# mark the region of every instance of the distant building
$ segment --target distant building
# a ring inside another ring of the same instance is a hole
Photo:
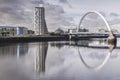
[[[23,27],[19,27],[7,26],[0,26],[0,36],[25,36],[29,35],[34,34],[34,31],[30,30],[26,29],[28,28]]]
[[[68,33],[75,33],[77,30],[78,29],[68,29]]]
[[[59,28],[53,33],[58,34],[64,33],[65,32],[61,29]]]
[[[17,28],[12,26],[0,26],[0,36],[15,36],[17,33]]]
[[[89,32],[89,30],[84,28],[80,29],[79,28],[78,32]]]
[[[23,36],[27,35],[27,31],[28,29],[24,27],[17,27],[17,35],[22,36]]]
[[[76,28],[74,29],[68,29],[68,33],[76,33],[77,31],[80,32],[89,32],[89,30],[84,28],[77,30]]]
[[[30,35],[34,35],[35,32],[32,30],[27,30],[27,34]]]

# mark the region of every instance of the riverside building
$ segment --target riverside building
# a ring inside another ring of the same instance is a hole
[[[34,34],[34,31],[31,31],[29,30],[25,27],[21,27],[7,26],[0,26],[0,34],[1,38],[3,36],[26,36]]]
[[[38,7],[35,7],[34,18],[34,24],[35,34],[38,35],[43,35],[48,34],[48,31],[45,19],[45,9],[43,5],[42,4]]]

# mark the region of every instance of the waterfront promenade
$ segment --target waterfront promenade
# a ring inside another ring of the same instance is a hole
[[[58,35],[54,36],[24,36],[14,37],[16,36],[12,37],[0,37],[0,43],[5,42],[5,43],[10,42],[33,42],[46,41],[63,41],[70,40],[69,37],[69,35]],[[93,35],[89,36],[91,35],[86,35],[82,36],[73,36],[71,40],[80,40],[94,38],[107,38],[108,36],[107,35],[105,36],[101,35],[97,36]]]
[[[14,42],[12,43],[17,42],[33,42],[46,41],[59,41],[64,40],[62,41],[70,39],[67,37],[69,36],[20,36],[22,37],[18,36],[20,37],[0,37],[0,43],[6,42],[4,43],[10,42]]]
[[[76,40],[83,40],[95,38],[108,38],[109,34],[63,34],[61,35],[43,35],[45,36],[39,35],[25,36],[15,36],[9,37],[11,36],[6,37],[8,36],[2,37],[0,37],[0,43],[5,42],[5,43],[10,42],[14,42],[12,43],[17,42],[32,42],[47,41],[61,41]],[[115,34],[116,38],[120,38],[120,34]],[[70,38],[71,35],[71,40]]]

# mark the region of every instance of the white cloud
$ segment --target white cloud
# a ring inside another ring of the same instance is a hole
[[[22,26],[26,26],[30,28],[33,28],[34,21],[34,7],[40,5],[38,4],[43,3],[45,5],[46,13],[46,20],[48,27],[49,30],[54,30],[59,27],[64,29],[64,26],[66,30],[67,29],[72,26],[73,26],[73,28],[78,25],[79,22],[81,17],[87,12],[96,10],[102,13],[109,22],[112,25],[119,24],[120,18],[119,16],[120,12],[119,3],[120,1],[118,0],[112,1],[114,0],[99,0],[101,1],[95,0],[0,0],[0,25],[12,25],[17,26],[15,25]],[[73,23],[74,21],[74,25]]]
[[[48,29],[52,29],[55,30],[53,29],[66,25],[64,26],[69,26],[71,23],[72,19],[67,17],[63,14],[65,14],[63,7],[59,5],[55,4],[47,3],[47,1],[39,0],[29,0],[31,1],[25,0],[10,0],[12,1],[6,0],[1,0],[0,3],[0,17],[1,17],[0,21],[0,25],[10,25],[17,26],[15,25],[20,26],[27,26],[29,28],[33,28],[34,18],[34,7],[37,6],[42,3],[43,4],[45,5],[46,19],[47,24],[48,22],[47,26],[48,24]],[[63,0],[58,0],[62,3],[63,1]],[[67,0],[66,0],[66,4],[67,2]],[[65,2],[65,0],[64,1]]]

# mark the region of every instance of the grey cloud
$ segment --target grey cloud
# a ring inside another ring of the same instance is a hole
[[[59,0],[59,2],[65,3],[69,3],[68,2],[67,0]]]
[[[115,13],[111,13],[108,15],[115,17],[116,17],[120,16],[119,14]]]
[[[109,17],[112,19],[108,21],[110,25],[115,25],[120,24],[120,15],[116,13],[111,13],[110,12]]]
[[[0,21],[4,22],[3,26],[5,24],[9,25],[7,24],[11,23],[15,24],[19,23],[23,23],[23,22],[25,19],[24,15],[25,16],[26,16],[24,12],[24,8],[22,4],[22,1],[16,0],[1,0],[0,3],[0,14],[1,20]]]
[[[46,16],[47,14],[52,16],[54,13],[55,15],[54,16],[56,16],[60,14],[63,14],[64,12],[63,8],[61,6],[57,5],[52,5],[48,3],[45,5],[46,9]]]
[[[72,7],[68,1],[69,0],[59,0],[59,2],[66,4],[71,8],[72,8]]]
[[[44,1],[42,0],[35,0],[37,1],[33,0],[35,1],[30,1],[34,4],[44,4]]]
[[[95,19],[95,21],[100,20],[101,20],[101,18],[98,14],[94,13],[91,13],[89,14],[84,18],[90,20],[90,21],[93,20],[94,21]],[[105,17],[106,17],[105,13],[103,12],[98,12],[101,14]]]
[[[89,17],[85,19],[82,23],[82,25],[83,27],[88,29],[93,32],[94,30],[94,32],[99,30],[100,29],[107,29],[105,24],[101,18],[99,16],[99,19],[96,15],[96,17],[93,15],[89,15],[91,16],[87,16]],[[115,13],[111,13],[108,15],[107,16],[106,14],[102,12],[102,15],[106,15],[104,17],[105,17],[107,21],[111,28],[111,29],[115,29],[119,31],[120,19],[120,18],[119,14]],[[91,27],[94,27],[94,29],[91,29]],[[86,26],[87,26],[87,27],[86,28]]]
[[[88,15],[87,14],[86,18],[92,20],[97,20],[99,16],[96,14],[93,13]]]
[[[98,32],[99,29],[106,29],[105,23],[104,22],[101,18],[101,17],[94,13],[90,13],[92,14],[87,15],[83,21],[81,25],[81,27],[88,29],[89,29],[90,32]],[[99,12],[105,17],[106,17],[105,13],[103,12]],[[91,30],[91,28],[92,28],[92,29]]]
[[[0,10],[1,16],[7,14],[8,15],[15,16],[19,15],[18,11],[21,10],[21,6],[18,4],[20,4],[19,1],[17,1],[13,0],[13,4],[11,0],[11,2],[6,0],[4,1],[0,1]]]
[[[55,29],[59,27],[64,28],[62,26],[66,27],[66,25],[69,29],[69,26],[74,25],[70,22],[74,20],[73,19],[72,17],[65,17],[64,15],[65,13],[63,7],[62,7],[58,5],[52,5],[48,3],[44,6],[46,6],[46,13],[45,11],[46,15],[46,21],[48,25],[48,26],[51,30],[52,28]]]
[[[55,5],[48,3],[45,2],[47,1],[39,0],[34,1],[36,0],[0,0],[0,25],[7,25],[12,24],[13,26],[16,25],[23,26],[27,26],[33,28],[34,18],[34,7],[37,6],[38,6],[38,4],[44,3],[45,6],[46,20],[48,27],[49,28],[54,29],[54,27],[60,27],[66,25],[64,26],[69,25],[70,25],[71,18],[65,17],[64,15],[65,13],[63,7],[59,5]]]
[[[104,12],[100,11],[100,15],[101,13],[105,18],[106,16],[106,14]]]
[[[108,21],[110,25],[113,25],[120,24],[120,19],[115,19]]]

